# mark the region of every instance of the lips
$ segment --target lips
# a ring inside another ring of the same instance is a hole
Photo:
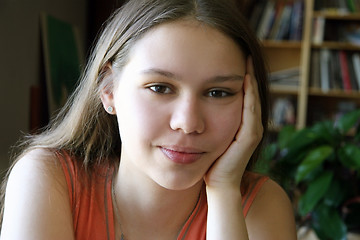
[[[170,147],[172,148],[164,147],[160,147],[160,149],[165,156],[172,161],[178,164],[190,164],[195,162],[201,158],[203,155],[205,153],[197,150],[181,148],[176,148]]]

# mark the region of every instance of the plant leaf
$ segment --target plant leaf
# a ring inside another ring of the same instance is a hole
[[[310,129],[306,129],[306,128],[296,132],[290,140],[287,146],[290,148],[296,149],[300,149],[307,146],[315,141],[315,140],[319,138],[319,136],[311,131]]]
[[[282,149],[286,147],[290,140],[292,138],[296,131],[295,127],[292,125],[287,125],[289,126],[284,126],[281,130],[278,136],[278,138],[279,148]]]
[[[276,152],[277,154],[278,147],[276,143],[272,143],[265,146],[265,147],[261,153],[260,157],[259,158],[256,162],[254,167],[254,171],[256,171],[256,172],[268,175],[271,168],[271,160],[272,162],[275,158]]]
[[[266,145],[261,154],[261,156],[260,154],[262,160],[267,163],[273,160],[274,159],[278,149],[278,147],[276,143],[271,143],[267,145]]]
[[[298,161],[303,160],[298,158],[298,156],[303,155],[305,154],[307,150],[306,148],[316,141],[317,139],[318,141],[319,136],[314,133],[309,129],[303,129],[298,131],[294,134],[286,145],[287,147],[282,151],[283,155],[281,159],[279,160],[295,164],[298,164]]]
[[[346,195],[346,189],[345,187],[341,185],[341,183],[334,178],[331,183],[331,188],[330,186],[324,196],[324,201],[325,205],[333,207],[338,207],[344,199]]]
[[[321,142],[325,144],[329,144],[333,146],[336,146],[342,140],[341,135],[338,129],[334,128],[334,123],[331,121],[322,121],[324,122],[320,122],[314,125],[311,129],[313,132],[321,137],[321,140],[318,142]]]
[[[321,233],[322,238],[326,235],[326,239],[341,240],[346,240],[347,238],[347,228],[344,222],[337,211],[336,208],[329,207],[325,205],[320,205],[314,210],[313,217],[313,226],[317,233]]]
[[[360,169],[360,151],[359,147],[353,144],[345,144],[338,152],[339,158],[342,163],[343,164],[347,167],[351,169],[357,170]]]
[[[360,143],[360,123],[355,132],[355,134],[354,141]]]
[[[360,116],[360,109],[347,113],[340,118],[336,124],[341,133],[346,134],[351,128],[355,126],[355,124],[359,122]]]
[[[333,153],[333,149],[332,147],[327,145],[323,145],[323,146],[318,147],[309,152],[303,161],[302,161],[297,170],[295,178],[296,183],[298,183],[304,179],[309,173],[321,165],[324,161],[327,158]]]
[[[324,173],[314,180],[309,186],[305,193],[300,197],[298,209],[299,209],[299,214],[303,216],[312,211],[320,200],[324,196],[328,189],[330,185],[331,181],[333,177],[333,173],[329,172],[324,172]]]

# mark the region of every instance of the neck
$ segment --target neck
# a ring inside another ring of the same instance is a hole
[[[124,166],[120,166],[119,171],[114,180],[114,188],[116,203],[118,211],[116,221],[117,235],[120,236],[119,232],[123,232],[127,239],[176,239],[176,237],[197,203],[203,183],[202,181],[187,189],[183,190],[169,190],[159,185],[155,182],[142,174],[138,172],[133,172]]]

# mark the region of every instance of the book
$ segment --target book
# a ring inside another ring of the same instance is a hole
[[[256,33],[258,38],[261,39],[265,39],[267,36],[272,23],[275,12],[274,8],[275,6],[274,2],[272,1],[267,1],[267,3],[266,3],[263,15],[259,23]]]
[[[291,15],[292,11],[292,6],[291,4],[287,4],[284,8],[281,17],[280,24],[278,32],[275,38],[275,40],[281,40],[286,39],[287,35],[289,34],[290,22]]]
[[[268,37],[270,39],[276,39],[276,37],[280,28],[281,20],[284,8],[284,6],[283,2],[278,2],[276,6],[276,10],[274,22],[272,28]]]
[[[266,1],[264,0],[260,0],[262,1],[257,2],[257,4],[255,5],[250,18],[249,23],[249,24],[254,31],[255,31],[258,29],[260,22],[261,18],[263,15],[265,9]]]
[[[323,41],[324,37],[324,33],[325,25],[326,21],[324,17],[320,16],[319,17],[315,17],[313,21],[313,27],[312,42],[315,44],[321,44]]]
[[[323,92],[328,92],[330,89],[329,69],[330,54],[330,50],[328,49],[321,49],[320,52],[320,74],[321,72],[320,78],[321,84],[321,88]]]
[[[289,40],[293,40],[298,41],[302,39],[302,28],[304,4],[303,0],[296,0],[293,5],[293,9],[289,31]]]
[[[346,53],[344,50],[340,50],[339,52],[339,56],[340,62],[341,72],[344,89],[344,91],[348,91],[347,92],[352,90],[352,87],[350,77],[348,62],[347,58]]]
[[[331,77],[330,78],[332,90],[333,89],[343,90],[344,88],[343,86],[341,73],[339,55],[339,51],[337,51],[333,50],[335,51],[331,51],[331,55],[330,72]]]
[[[360,54],[359,52],[352,54],[352,62],[354,67],[355,77],[357,81],[359,88],[360,86]]]
[[[311,55],[311,60],[310,58],[311,63],[310,68],[311,68],[310,85],[311,86],[317,88],[321,88],[320,77],[320,54],[319,50],[314,50]]]
[[[291,68],[278,71],[270,73],[269,79],[271,86],[297,86],[299,85],[300,75],[300,69],[297,67],[293,68]]]
[[[360,90],[359,89],[358,83],[356,79],[355,66],[353,65],[352,56],[351,54],[347,54],[346,56],[347,56],[348,67],[349,71],[350,83],[351,81],[352,90],[356,91]]]
[[[300,75],[300,71],[299,67],[292,67],[294,68],[290,68],[277,71],[271,73],[269,79],[272,80],[284,79]]]

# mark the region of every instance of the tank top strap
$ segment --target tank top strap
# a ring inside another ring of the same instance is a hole
[[[244,217],[246,217],[250,208],[258,193],[263,185],[269,178],[268,176],[261,175],[256,173],[248,172],[247,171],[245,176],[246,182],[246,187],[242,188],[242,201],[243,211]]]

